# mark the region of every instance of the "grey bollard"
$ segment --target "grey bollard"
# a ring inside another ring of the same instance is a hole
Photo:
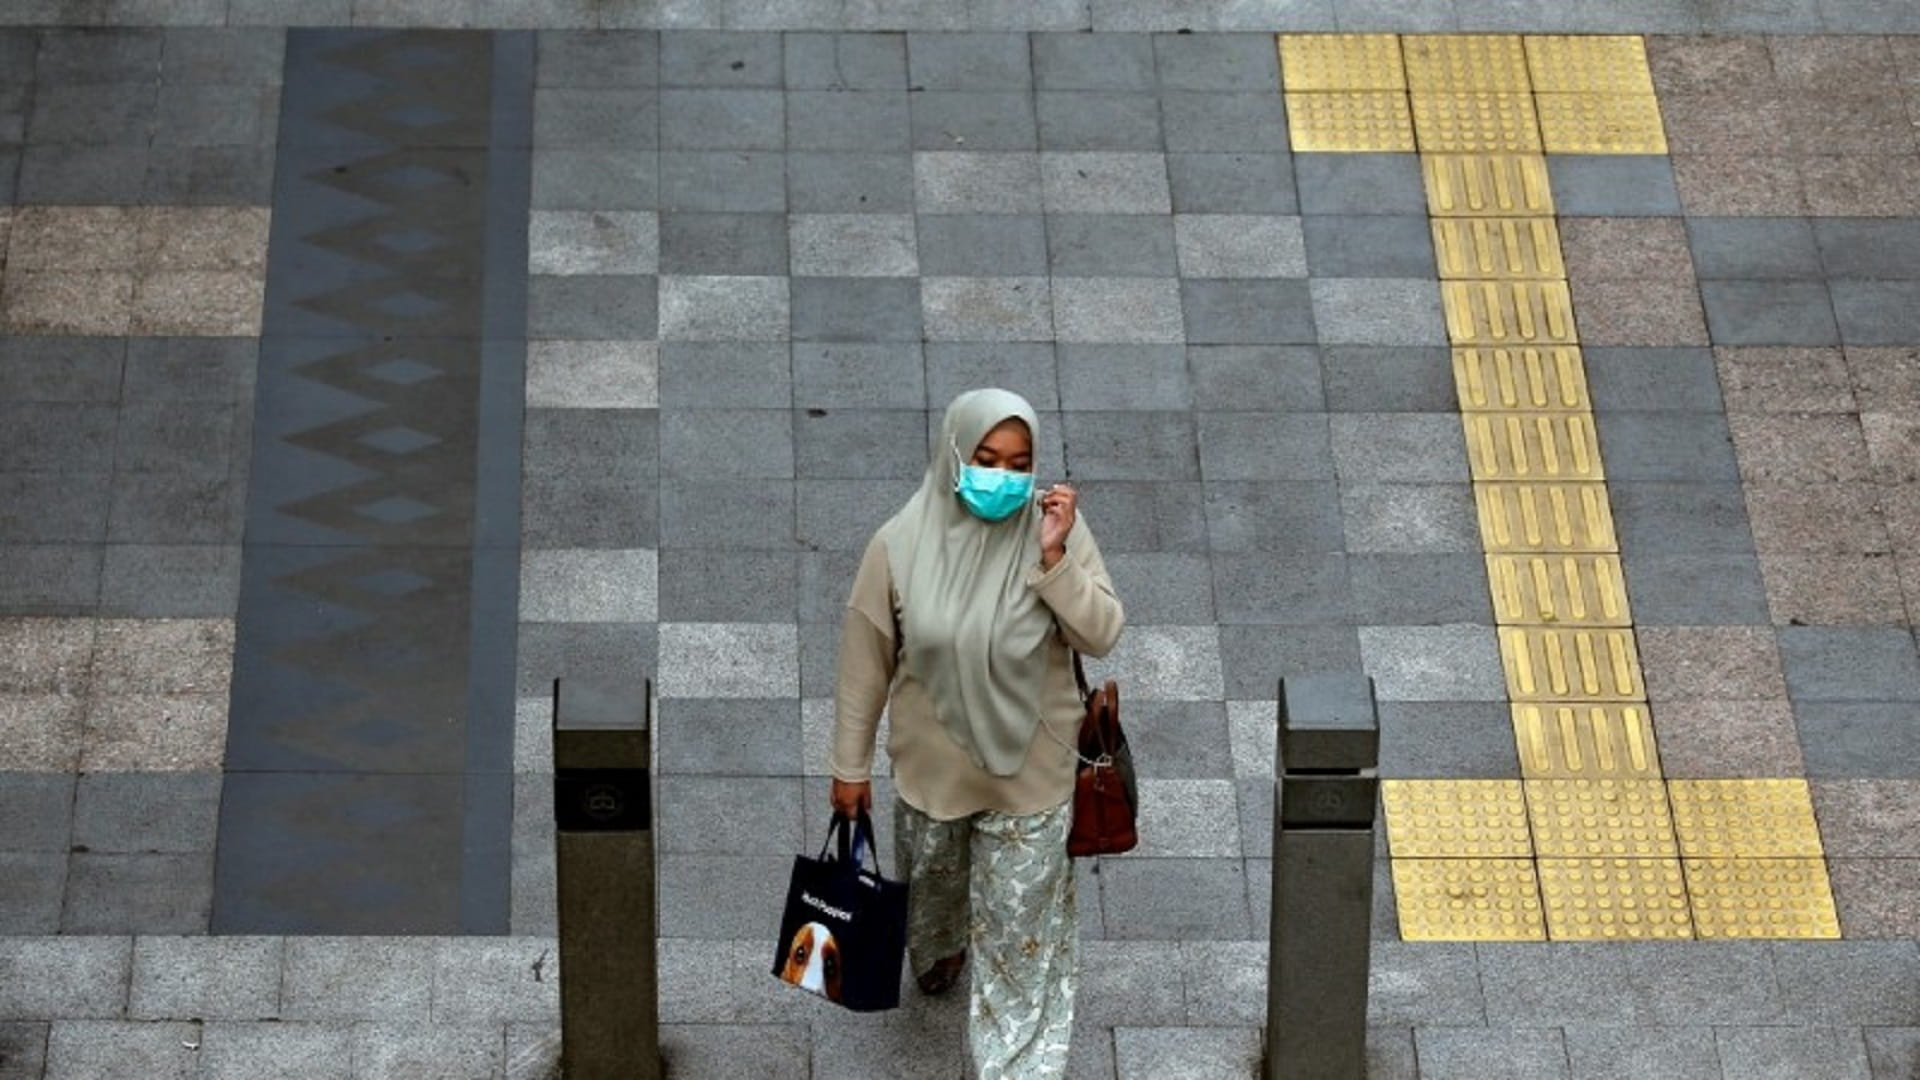
[[[1357,1080],[1365,1076],[1367,1008],[1374,846],[1372,831],[1377,791],[1378,725],[1372,680],[1364,675],[1298,677],[1281,681],[1279,700],[1265,1080]]]
[[[650,776],[650,680],[623,693],[555,679],[553,733],[562,1046],[560,1075],[567,1080],[656,1080],[663,1075],[659,1049],[655,863]]]

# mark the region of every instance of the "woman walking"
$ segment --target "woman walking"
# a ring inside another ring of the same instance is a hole
[[[1070,649],[1101,657],[1114,646],[1124,625],[1123,611],[1072,488],[1060,484],[1035,493],[1033,471],[1037,416],[1028,401],[1003,389],[964,392],[950,404],[920,489],[875,533],[857,572],[844,620],[836,688],[836,727],[830,760],[833,808],[849,816],[871,809],[870,769],[882,710],[890,715],[898,874],[910,884],[909,962],[922,992],[939,995],[970,970],[968,1048],[976,1080],[1024,1080],[1064,1076],[1072,1024],[1077,958],[1075,878],[1066,847],[1077,758],[1074,746],[1084,709],[1073,674]]]

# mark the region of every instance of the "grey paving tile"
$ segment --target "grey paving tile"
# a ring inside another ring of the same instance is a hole
[[[100,30],[75,27],[55,29],[41,35],[33,71],[38,80],[59,84],[83,84],[120,81],[127,78],[151,76],[159,72],[165,38],[163,30],[120,28]]]
[[[1303,219],[1307,266],[1315,277],[1344,278],[1435,278],[1436,268],[1430,225],[1425,215],[1314,215]]]
[[[793,405],[808,409],[924,409],[929,405],[924,378],[925,365],[920,347],[912,344],[798,344],[792,347]]]
[[[545,978],[544,969],[552,961],[556,940],[544,936],[533,939],[465,936],[438,939],[434,953],[434,984],[432,1012],[435,1025],[498,1025],[514,1021],[557,1021],[559,1010],[558,979]]]
[[[1473,946],[1462,943],[1407,943],[1378,940],[1371,945],[1372,958],[1367,1020],[1372,1024],[1484,1025],[1487,1016]]]
[[[1298,211],[1291,158],[1285,154],[1219,153],[1174,153],[1167,156],[1173,208],[1177,213],[1237,213],[1292,214]]]
[[[1228,698],[1269,698],[1277,692],[1277,680],[1290,676],[1336,672],[1357,672],[1363,670],[1358,633],[1354,628],[1334,626],[1293,627],[1240,625],[1219,628],[1220,650]]]
[[[1201,475],[1210,483],[1217,481],[1329,481],[1335,478],[1326,419],[1323,414],[1247,413],[1196,413]]]
[[[1169,153],[1285,153],[1289,148],[1285,110],[1280,96],[1269,90],[1263,93],[1240,93],[1163,90],[1161,96],[1162,125]]]
[[[249,145],[272,142],[277,128],[279,89],[272,87],[163,84],[158,97],[151,138],[155,145],[218,146]]]
[[[206,338],[134,338],[127,341],[124,394],[131,401],[200,401],[236,404],[251,399],[259,350],[256,343],[242,339]]]
[[[1062,414],[1063,435],[1072,450],[1071,473],[1075,480],[1177,481],[1199,479],[1193,418],[1184,412],[1149,412],[1101,413],[1078,411]]]
[[[1028,277],[931,277],[923,279],[921,294],[926,339],[930,341],[1049,341],[1056,335],[1052,292],[1047,277]]]
[[[1387,553],[1478,552],[1481,548],[1477,511],[1470,488],[1465,483],[1417,484],[1347,483],[1341,489],[1345,549],[1355,553],[1370,552]]]
[[[1322,364],[1327,408],[1336,412],[1458,412],[1458,399],[1449,354],[1440,347],[1360,346],[1335,346],[1324,349]]]
[[[0,772],[0,850],[12,852],[65,852],[69,847],[75,777],[49,773]]]
[[[547,148],[591,148],[651,149],[658,148],[662,121],[659,93],[651,89],[548,87],[535,93],[533,139],[536,150]]]
[[[658,567],[656,552],[650,549],[534,549],[521,553],[519,618],[522,622],[579,623],[622,623],[651,622],[656,620]]]
[[[774,212],[786,209],[786,181],[783,158],[780,154],[733,151],[715,153],[676,151],[659,154],[659,209],[666,211]]]
[[[1333,460],[1340,479],[1347,484],[1461,483],[1469,478],[1464,441],[1454,417],[1412,413],[1335,413],[1328,416]]]
[[[21,1078],[37,1078],[42,1076],[45,1065],[49,1024],[43,1023],[0,1023],[0,1058],[15,1075]]]
[[[659,239],[657,215],[642,211],[556,211],[542,210],[533,212],[530,230],[530,273],[548,275],[619,274],[653,274],[658,270]]]
[[[118,159],[125,167],[143,170],[138,198],[125,200],[149,203],[216,206],[263,205],[271,201],[274,153],[269,145],[207,146],[156,144],[144,156],[144,162],[130,154]],[[116,158],[110,154],[100,165],[111,168]],[[116,182],[132,186],[132,176]]]
[[[1863,1032],[1867,1046],[1873,1080],[1895,1080],[1904,1075],[1911,1075],[1920,1069],[1920,1027],[1900,1027],[1896,1028],[1869,1028]]]
[[[1824,276],[1820,249],[1816,242],[1812,220],[1801,218],[1746,218],[1693,217],[1686,220],[1693,262],[1701,279],[1773,280],[1782,279],[1816,280]]]
[[[8,852],[0,852],[0,933],[11,935],[52,935],[58,933],[68,872],[68,856],[64,851],[48,852]],[[0,1036],[0,1055],[7,1052],[4,1036]]]
[[[771,410],[665,410],[661,417],[661,459],[663,476],[692,479],[780,479],[794,476],[794,433],[791,412]]]
[[[0,340],[0,401],[11,403],[51,402],[109,404],[120,400],[126,343],[117,339],[15,336]],[[32,416],[34,410],[22,410],[18,416]],[[105,415],[80,412],[74,415]]]
[[[1920,953],[1911,942],[1823,942],[1817,947],[1807,942],[1782,942],[1774,944],[1775,966],[1789,1018],[1798,1023],[1852,1027],[1860,1025],[1910,1025],[1915,1018],[1915,1002],[1920,1001]]]
[[[1038,213],[1042,207],[1040,163],[1038,155],[1026,153],[917,152],[913,157],[915,206],[922,213],[1015,214]]]
[[[906,41],[904,35],[893,33],[840,34],[836,33],[788,33],[784,37],[785,80],[788,88],[827,90],[905,90],[907,86]]]
[[[1116,481],[1076,481],[1083,513],[1090,512],[1099,516],[1094,528],[1102,548],[1108,555],[1128,551],[1156,552],[1201,551],[1208,549],[1200,483],[1165,483]]]
[[[665,86],[722,87],[779,87],[783,81],[783,52],[780,35],[764,33],[734,33],[695,30],[666,32],[659,36],[660,82]]]
[[[1716,484],[1738,481],[1740,474],[1723,412],[1608,412],[1600,422],[1600,442],[1605,471],[1610,481]]]
[[[1839,324],[1839,338],[1848,345],[1893,345],[1920,339],[1920,285],[1913,282],[1879,282],[1836,280],[1830,286],[1834,312]]]
[[[792,332],[795,341],[848,341],[867,342],[918,341],[921,336],[921,312],[918,281],[910,278],[796,278],[792,283]]]
[[[660,293],[660,337],[668,341],[784,341],[789,337],[792,308],[789,280],[786,276],[674,275],[662,279]]]
[[[1307,154],[1294,157],[1293,167],[1303,215],[1350,215],[1371,214],[1424,216],[1428,208],[1417,156],[1410,154]]]
[[[1751,533],[1746,523],[1745,499],[1737,484],[1676,484],[1621,481],[1608,484],[1617,534],[1624,554],[1630,559],[1643,555],[1749,555],[1754,552]]]
[[[1489,1029],[1428,1027],[1414,1032],[1420,1073],[1437,1077],[1501,1075],[1521,1080],[1564,1080],[1570,1075],[1562,1031],[1552,1028]]]
[[[1447,339],[1439,292],[1434,282],[1422,279],[1390,278],[1316,278],[1310,281],[1316,331],[1320,340],[1328,344],[1353,344],[1403,346],[1441,345]]]
[[[1619,1027],[1570,1025],[1564,1029],[1566,1051],[1573,1075],[1594,1080],[1623,1080],[1651,1076],[1669,1077],[1673,1080],[1720,1080],[1723,1072],[1715,1050],[1711,1029],[1702,1027]]]
[[[106,538],[111,490],[111,474],[61,471],[0,472],[0,541],[19,543],[103,542]]]
[[[537,209],[652,210],[659,204],[659,159],[656,151],[612,148],[550,149],[535,150],[532,168],[532,206]]]
[[[482,1027],[403,1025],[389,1021],[356,1025],[353,1031],[353,1059],[357,1068],[376,1075],[405,1075],[436,1080],[458,1080],[463,1077],[499,1075],[503,1066],[504,1042],[496,1025]]]
[[[1796,702],[1920,702],[1920,661],[1911,632],[1895,628],[1787,627],[1778,629],[1780,650],[1790,693]]]
[[[1521,777],[1510,709],[1502,703],[1462,702],[1387,702],[1379,707],[1379,720],[1382,733],[1379,774],[1389,777],[1437,778],[1517,778]]]
[[[0,609],[15,614],[93,614],[99,599],[103,546],[88,544],[0,544],[0,557],[16,572],[0,579]]]
[[[1226,712],[1219,702],[1140,702],[1136,717],[1129,717],[1128,735],[1143,776],[1156,779],[1224,779],[1232,776],[1233,768],[1228,746]],[[1114,556],[1142,560],[1188,560],[1175,565],[1185,566],[1196,556]],[[1134,596],[1131,587],[1126,598],[1131,618],[1134,608]]]
[[[1771,281],[1702,281],[1701,294],[1713,342],[1717,345],[1831,345],[1843,339],[1834,317],[1839,304],[1829,299],[1827,286],[1817,282]],[[1869,344],[1874,335],[1867,328],[1873,315],[1861,311],[1863,320],[1850,324],[1864,332],[1847,340]]]
[[[719,1075],[736,1068],[750,1069],[752,1075],[774,1080],[798,1080],[811,1075],[812,1043],[808,1027],[798,1024],[719,1025],[715,1024],[663,1025],[662,1053],[673,1069],[685,1075]]]
[[[1077,152],[1051,151],[1039,155],[1044,209],[1051,214],[1166,214],[1171,205],[1164,155],[1153,153]]]
[[[908,33],[907,40],[910,84],[929,90],[1004,90],[1029,88],[1032,84],[1032,65],[1026,35],[1010,33]]]
[[[647,340],[656,336],[658,324],[658,281],[652,275],[578,275],[563,277],[532,275],[528,282],[528,334],[534,338],[576,340]]]
[[[1619,348],[1597,347],[1583,350],[1589,393],[1595,410],[1600,413],[1669,411],[1688,412],[1714,412],[1725,411],[1713,352],[1696,348]]]
[[[1636,619],[1644,625],[1760,625],[1770,622],[1766,594],[1757,559],[1753,555],[1725,554],[1652,553],[1637,551],[1625,555],[1625,573]],[[1702,580],[1714,583],[1710,590],[1696,587]]]
[[[923,215],[918,219],[917,242],[920,271],[929,276],[984,276],[1045,274],[1047,267],[1047,237],[1044,219],[1037,215],[1016,216],[956,214],[952,215]]]
[[[1312,299],[1306,281],[1297,280],[1214,279],[1181,281],[1181,294],[1189,344],[1314,344],[1317,340]]]
[[[1723,1068],[1730,1074],[1762,1080],[1776,1080],[1813,1075],[1842,1080],[1871,1080],[1864,1039],[1857,1028],[1822,1028],[1742,1027],[1728,1026],[1715,1029],[1716,1049]]]
[[[798,476],[809,479],[848,479],[893,478],[918,481],[926,468],[926,416],[921,410],[813,409],[794,413],[794,455]]]
[[[771,939],[779,932],[779,896],[792,867],[792,856],[689,854],[663,854],[659,860],[660,932],[666,936],[690,936],[694,934],[718,934],[742,938]]]
[[[1268,552],[1294,556],[1337,553],[1345,549],[1338,487],[1330,482],[1301,482],[1283,480],[1246,483],[1234,482],[1208,482],[1205,508],[1210,548],[1216,552]]]
[[[1213,557],[1213,590],[1221,624],[1300,625],[1350,626],[1354,621],[1354,604],[1343,554],[1288,555],[1219,553]]]
[[[1786,1022],[1767,942],[1704,942],[1673,950],[1662,949],[1659,961],[1651,955],[1657,944],[1572,943],[1482,944],[1477,947],[1489,1023],[1500,1026],[1659,1025]]]
[[[268,937],[188,937],[146,936],[135,939],[128,1016],[133,1019],[162,1020],[189,1017],[205,1020],[270,1020],[279,1017],[284,945],[283,939]]]
[[[1279,85],[1277,52],[1270,37],[1263,34],[1211,34],[1191,35],[1162,33],[1152,37],[1158,75],[1162,86],[1182,90],[1273,92]]]
[[[1793,712],[1805,758],[1807,775],[1828,778],[1869,777],[1897,777],[1920,778],[1920,724],[1911,705],[1891,703],[1809,701],[1800,703]]]
[[[1114,1060],[1120,1076],[1167,1076],[1222,1077],[1248,1075],[1260,1066],[1260,1033],[1254,1026],[1193,1028],[1171,1027],[1118,1027],[1114,1029]]]
[[[1084,151],[1157,151],[1164,148],[1160,122],[1160,104],[1152,93],[1074,90],[1070,91],[1042,91],[1035,97],[1039,144],[1045,150]]]
[[[913,145],[908,96],[904,91],[789,91],[787,98],[787,147],[797,150],[826,151],[906,152]]]
[[[1682,210],[1671,163],[1665,156],[1639,155],[1579,155],[1555,154],[1546,158],[1556,212],[1564,216],[1678,216]]]
[[[5,953],[15,974],[0,990],[0,1014],[23,1020],[108,1019],[123,1016],[131,967],[132,940],[126,936],[75,938],[46,936],[10,938],[5,942]]]
[[[1059,393],[1063,408],[1079,410],[1119,411],[1134,410],[1177,410],[1191,407],[1184,350],[1176,345],[1108,345],[1062,345],[1058,352]]]
[[[1490,626],[1360,626],[1360,648],[1366,671],[1375,681],[1377,698],[1382,701],[1501,701],[1506,693],[1495,637]]]
[[[22,204],[69,205],[136,205],[143,201],[150,154],[145,146],[117,145],[29,144],[22,149],[15,191],[16,200]]]
[[[221,787],[219,773],[92,773],[79,777],[73,805],[73,845],[96,853],[184,853],[212,851]]]
[[[659,395],[663,409],[711,408],[786,409],[794,403],[788,344],[780,342],[741,343],[669,342],[660,346]]]
[[[1244,940],[1250,933],[1246,873],[1239,859],[1164,859],[1132,858],[1101,862],[1099,869],[1101,906],[1109,938],[1127,940],[1192,940],[1209,939]]]
[[[1192,337],[1190,327],[1183,331],[1182,302],[1174,278],[1058,277],[1051,281],[1056,340],[1065,343],[1179,343],[1184,336]]]
[[[0,455],[16,470],[62,470],[98,472],[111,466],[118,410],[106,403],[37,402],[17,403],[0,403]]]
[[[633,87],[654,87],[660,82],[659,38],[657,33],[645,31],[605,31],[545,30],[536,35],[536,86]]]
[[[71,861],[61,931],[67,934],[206,934],[209,923],[212,901],[213,860],[211,850],[201,854],[75,854]]]
[[[1056,214],[1045,219],[1049,269],[1056,276],[1097,277],[1174,277],[1179,271],[1175,256],[1174,223],[1165,217],[1131,214]]]
[[[1033,96],[1027,91],[931,90],[911,95],[912,148],[924,151],[1011,151],[1034,150],[1039,146]]]
[[[1920,241],[1920,223],[1902,219],[1868,218],[1822,218],[1810,221],[1811,231],[1817,240],[1819,263],[1832,278],[1911,280],[1920,277],[1920,259],[1911,248]]]
[[[1188,376],[1195,407],[1208,410],[1319,411],[1325,407],[1319,351],[1306,346],[1196,346],[1186,349]]]
[[[1418,554],[1374,554],[1349,558],[1354,610],[1358,622],[1372,624],[1407,625],[1493,622],[1484,558],[1475,555],[1422,553]]]
[[[999,386],[1023,395],[1038,410],[1049,413],[1059,408],[1054,346],[1042,343],[999,342],[995,343],[929,343],[924,347],[926,370],[926,401],[930,409],[943,411],[948,403],[963,390],[983,385]]]
[[[785,96],[773,90],[697,89],[660,91],[659,100],[660,118],[659,145],[666,150],[754,150],[777,151],[786,147]]]
[[[157,87],[154,83],[137,81],[84,84],[64,84],[43,82],[37,85],[27,129],[28,142],[39,144],[79,143],[97,145],[144,146],[153,135],[158,105]]]
[[[1306,277],[1307,267],[1299,218],[1289,215],[1180,215],[1174,219],[1181,275],[1191,278],[1231,278]]]
[[[1141,34],[1109,33],[1039,33],[1030,37],[1035,85],[1041,90],[1151,90],[1158,86],[1151,38]]]
[[[239,1080],[275,1071],[320,1080],[350,1080],[353,1030],[349,1024],[213,1021],[203,1025],[200,1055],[200,1075],[209,1080]]]
[[[130,543],[142,540],[168,545],[191,544],[232,545],[241,540],[243,492],[240,485],[219,474],[197,475],[166,472],[120,472],[114,476],[107,539],[113,543]]]
[[[517,650],[517,693],[523,697],[551,694],[554,679],[578,678],[585,682],[621,685],[652,665],[656,650],[657,631],[653,624],[583,623],[528,623],[520,625]]]
[[[660,482],[660,538],[663,547],[704,546],[754,550],[793,550],[796,545],[794,487],[791,482],[763,480],[727,481],[668,480]]]
[[[793,153],[786,156],[787,197],[795,213],[890,213],[912,211],[914,203],[913,158],[904,154]]]
[[[789,267],[787,219],[778,214],[690,213],[674,212],[659,215],[659,269],[665,275],[785,275]]]
[[[136,1075],[163,1080],[187,1080],[198,1073],[198,1064],[192,1046],[199,1044],[200,1024],[193,1021],[162,1023],[87,1020],[57,1021],[50,1026],[47,1050],[47,1076],[57,1080],[104,1075]]]

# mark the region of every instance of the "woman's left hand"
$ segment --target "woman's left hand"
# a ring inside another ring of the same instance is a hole
[[[1066,539],[1076,519],[1077,494],[1073,488],[1064,484],[1057,484],[1042,493],[1040,503],[1043,516],[1040,529],[1041,564],[1044,569],[1051,569],[1064,556]]]

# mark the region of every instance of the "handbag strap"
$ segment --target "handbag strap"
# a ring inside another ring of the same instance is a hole
[[[1089,758],[1082,753],[1077,744],[1068,744],[1055,733],[1043,713],[1039,718],[1039,727],[1056,744],[1072,752],[1080,765],[1093,768],[1112,767],[1113,759],[1112,754],[1103,751],[1097,758]],[[1079,651],[1070,648],[1074,672],[1083,704],[1090,705],[1092,696]]]
[[[838,862],[856,870],[861,868],[868,853],[873,854],[874,870],[879,871],[879,857],[873,835],[873,827],[870,816],[864,812],[850,819],[836,811],[830,823],[829,830],[820,850],[819,859],[826,862],[829,849],[835,849]]]

